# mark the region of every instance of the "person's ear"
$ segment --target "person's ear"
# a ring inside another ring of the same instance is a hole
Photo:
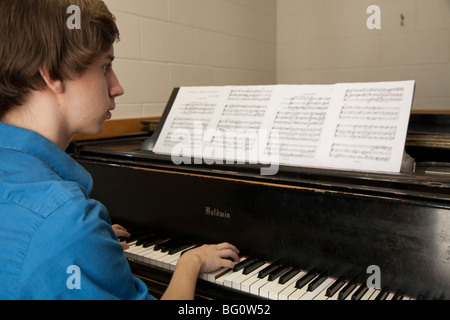
[[[56,94],[60,94],[64,93],[64,82],[60,80],[55,80],[51,78],[47,69],[44,65],[40,67],[39,71],[48,88]]]

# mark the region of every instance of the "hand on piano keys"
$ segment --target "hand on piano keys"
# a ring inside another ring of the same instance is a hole
[[[394,300],[399,299],[406,300],[415,299],[404,295],[399,291],[390,291],[387,287],[382,290],[366,287],[364,278],[351,273],[343,274],[341,278],[329,277],[327,270],[315,269],[308,271],[300,266],[291,266],[282,261],[269,262],[255,257],[245,256],[238,261],[229,261],[223,266],[215,271],[210,270],[217,268],[219,264],[210,265],[199,275],[199,279],[222,287],[226,287],[250,294],[262,299],[279,300]],[[161,268],[170,272],[174,271],[182,254],[192,249],[196,250],[200,247],[185,239],[167,238],[156,235],[147,235],[131,239],[129,249],[124,251],[129,260],[151,267]],[[205,246],[206,250],[218,250],[213,246]]]
[[[139,251],[139,260],[150,265],[153,263],[157,266],[174,272],[172,278],[163,298],[185,300],[194,298],[196,282],[200,274],[213,272],[223,269],[232,269],[236,263],[240,261],[239,250],[233,245],[225,242],[213,245],[198,245],[186,239],[175,237],[166,237],[154,234],[145,234],[132,237],[128,235],[118,241],[127,239],[128,247],[125,251],[126,256],[130,259],[137,258],[138,256],[133,253],[136,249],[144,249]],[[120,232],[123,232],[120,227],[116,225],[116,229]]]
[[[129,232],[122,226],[117,224],[115,224],[111,226],[113,230],[119,240],[119,242],[125,250],[129,248],[129,244],[124,240],[128,238],[131,236]]]
[[[214,272],[223,268],[228,269],[232,269],[236,263],[240,262],[239,251],[234,245],[224,242],[226,243],[222,243],[214,245],[204,245],[188,250],[188,254],[193,255],[199,260],[200,264],[200,268],[199,273],[207,273]]]

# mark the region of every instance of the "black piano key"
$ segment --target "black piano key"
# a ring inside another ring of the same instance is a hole
[[[189,244],[190,244],[190,241],[181,238],[179,239],[174,239],[165,244],[164,249],[162,249],[162,252],[169,252],[172,250],[184,245]]]
[[[148,239],[144,241],[142,245],[144,248],[148,248],[157,244],[162,241],[166,240],[166,238],[160,237],[159,238],[158,236],[153,239]]]
[[[298,289],[300,289],[302,288],[311,281],[317,276],[316,272],[313,270],[311,271],[310,271],[305,275],[299,279],[296,283],[296,286],[294,286]]]
[[[358,285],[353,281],[352,281],[348,283],[347,284],[339,293],[338,296],[338,300],[345,300],[356,287]]]
[[[269,274],[268,280],[271,281],[273,281],[277,279],[286,273],[290,270],[290,267],[288,266],[279,266],[279,267]]]
[[[352,295],[352,300],[361,300],[361,299],[368,290],[369,288],[365,285],[361,285],[359,289]]]
[[[419,294],[416,299],[417,300],[425,300],[425,295],[423,294]]]
[[[151,242],[157,240],[161,238],[161,237],[162,236],[158,235],[151,234],[146,236],[141,237],[136,241],[136,245],[139,246],[144,246],[146,243]]]
[[[251,265],[257,261],[257,259],[253,258],[248,258],[236,264],[233,269],[233,272],[237,272],[245,268],[246,267]]]
[[[338,279],[327,289],[326,294],[327,297],[331,297],[345,284],[345,280],[344,277],[342,277]]]
[[[264,262],[259,260],[254,263],[244,268],[243,273],[243,275],[247,275],[259,268],[266,263]]]
[[[166,243],[170,241],[172,239],[162,239],[162,240],[158,242],[155,246],[154,250],[156,251],[163,250],[161,249],[165,248]]]
[[[272,272],[279,267],[278,263],[272,263],[272,264],[263,269],[264,270],[259,271],[258,276],[258,278],[262,279],[263,278],[270,274]]]
[[[157,249],[155,249],[158,245],[163,243],[167,241],[169,239],[162,237],[164,238],[162,238],[152,241],[147,242],[143,244],[143,247],[147,248],[153,246],[155,246],[155,248],[153,250],[157,251]]]
[[[172,248],[175,246],[177,246],[180,240],[176,238],[173,238],[165,242],[160,244],[158,247],[158,249],[155,248],[155,250],[161,250],[161,252],[167,252]]]
[[[134,240],[136,240],[136,246],[141,246],[144,240],[150,237],[152,235],[146,234],[144,235],[142,235],[138,237]]]
[[[376,300],[385,300],[389,294],[389,289],[390,288],[386,287],[382,289],[380,293],[379,293],[375,299]]]
[[[126,239],[127,243],[130,243],[136,241],[136,242],[148,236],[148,233],[142,232],[136,232],[132,234],[131,234],[129,238]]]
[[[281,276],[279,280],[279,284],[285,284],[287,282],[299,273],[300,273],[300,268],[293,268],[285,274]]]
[[[323,275],[319,275],[318,277],[311,282],[309,283],[307,291],[311,292],[317,289],[327,278],[327,276]]]
[[[139,240],[144,238],[148,236],[148,235],[155,234],[155,232],[151,230],[145,229],[133,229],[129,230],[128,228],[128,233],[129,231],[130,235],[127,240],[131,242],[135,241],[139,241]]]
[[[173,255],[183,251],[184,250],[193,246],[193,244],[185,243],[186,244],[182,244],[174,248],[173,248],[168,251],[169,255]]]
[[[392,299],[393,300],[402,300],[403,298],[403,296],[404,292],[400,289],[398,290],[397,290]]]

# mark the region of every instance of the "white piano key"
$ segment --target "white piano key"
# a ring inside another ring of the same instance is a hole
[[[392,300],[392,298],[393,298],[395,294],[391,292],[390,292],[386,298],[386,300]]]
[[[293,277],[285,289],[282,290],[278,295],[278,300],[289,300],[289,298],[292,294],[298,290],[295,286],[297,281],[305,275],[307,274],[307,272],[301,271],[300,273]]]
[[[145,249],[138,251],[135,254],[136,257],[135,258],[136,261],[143,262],[144,264],[145,259],[145,255],[153,251],[151,250],[153,249],[146,248]]]
[[[243,275],[243,270],[238,270],[240,271],[228,273],[226,276],[224,276],[223,282],[224,286],[232,288],[232,282],[237,278]]]
[[[150,256],[149,257],[150,261],[150,265],[156,266],[159,267],[161,266],[160,262],[159,262],[161,258],[167,255],[167,253],[164,253],[160,251],[156,251]]]
[[[260,280],[258,277],[258,273],[255,273],[243,282],[241,284],[241,290],[248,293],[252,293],[250,291],[251,284],[252,285],[259,280]],[[262,270],[271,264],[268,263],[265,263],[265,264],[258,269]]]
[[[260,279],[252,284],[250,286],[250,293],[255,295],[260,296],[260,291],[264,286],[269,285],[272,283],[268,281],[268,275],[261,279]]]
[[[203,279],[210,282],[214,283],[221,277],[230,272],[232,272],[232,270],[228,268],[222,268],[214,272],[209,273],[205,273],[200,276]]]
[[[368,292],[365,294],[361,300],[375,300],[377,296],[380,292],[380,290],[374,289],[369,288]],[[367,299],[363,299],[363,298],[368,295]],[[367,294],[371,293],[370,294],[370,295]]]
[[[265,265],[263,265],[246,275],[243,274],[239,277],[233,280],[232,284],[232,288],[236,289],[241,290],[241,287],[242,283],[243,283],[251,278],[253,278],[262,270],[267,266]]]
[[[352,297],[359,288],[360,286],[361,285],[357,285],[344,300],[352,300]]]
[[[171,255],[171,258],[165,259],[167,260],[163,262],[163,268],[168,270],[170,271],[174,271],[176,267],[176,265],[182,254],[185,250],[188,250],[193,248],[196,246],[192,245],[194,246],[189,247],[184,250],[173,255]]]
[[[284,284],[280,284],[278,283],[270,289],[269,294],[269,299],[274,300],[279,300],[280,298],[279,296],[281,292],[296,282],[299,279],[295,276],[288,281]],[[303,274],[307,274],[302,272],[298,274],[300,275]]]
[[[331,280],[328,285],[323,288],[323,290],[318,293],[312,300],[329,300],[329,299],[333,300],[337,300],[337,299],[339,291],[338,289],[332,297],[330,297],[326,296],[327,290],[335,281],[336,283],[336,279],[328,278],[326,281],[329,279]],[[321,286],[319,286],[318,291],[320,287]]]
[[[170,262],[169,261],[169,266],[168,270],[173,271],[171,272],[175,271],[179,258],[178,256],[178,259],[174,260]]]
[[[230,268],[224,275],[216,278],[215,282],[213,282],[219,285],[222,285],[223,287],[224,283],[224,278],[223,276],[230,273],[233,271]]]
[[[151,246],[147,249],[149,249],[143,256],[143,262],[148,265],[150,265],[150,257],[151,257],[157,253],[154,249],[155,246]]]
[[[278,285],[277,278],[276,280],[269,282],[264,286],[260,288],[259,296],[266,298],[269,298],[270,294],[270,292],[273,288],[274,287]]]
[[[161,256],[161,252],[160,251],[156,251],[154,250],[154,246],[152,246],[152,250],[151,250],[147,253],[144,255],[144,259],[145,263],[151,266],[155,266],[156,260],[157,258]]]
[[[271,292],[276,291],[275,288],[279,288],[278,291],[284,286],[285,288],[285,285],[280,285],[279,283],[279,279],[281,278],[278,278],[272,281],[268,281],[268,283],[262,287],[260,289],[259,296],[266,298],[270,298]]]
[[[306,284],[303,288],[295,290],[290,296],[289,294],[288,300],[299,300],[303,295],[307,293],[307,286]]]
[[[243,269],[240,270],[234,273],[234,271],[230,272],[223,276],[223,279],[220,281],[222,281],[224,286],[232,288],[232,281],[234,280],[243,274]],[[244,257],[242,259],[241,257],[241,262],[246,260],[248,258]]]
[[[159,256],[155,262],[155,266],[162,268],[163,268],[163,265],[164,261],[168,258],[170,258],[170,254],[167,252],[160,252],[162,253],[161,256]]]
[[[360,299],[361,300],[369,300],[370,297],[373,293],[374,292],[373,289],[368,288],[367,290]],[[352,296],[354,294],[353,292]]]
[[[169,254],[168,256],[162,259],[161,260],[161,267],[166,270],[170,270],[171,263],[172,264],[175,260],[175,262],[179,260],[180,256],[180,254],[176,254],[172,255]]]
[[[135,250],[137,250],[138,247],[134,244],[137,242],[134,242],[129,244],[129,248],[124,250],[125,254],[132,255]]]
[[[137,255],[139,252],[144,250],[144,248],[140,246],[138,246],[132,245],[134,246],[130,246],[130,248],[125,251],[126,254],[128,258],[133,259],[131,260],[135,260],[137,259]]]
[[[128,249],[124,249],[125,254],[126,253],[133,250],[135,247],[136,249],[136,241],[132,241],[134,242],[128,243],[129,248]]]

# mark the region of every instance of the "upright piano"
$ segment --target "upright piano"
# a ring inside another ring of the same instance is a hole
[[[134,274],[146,282],[151,293],[159,297],[167,285],[178,255],[196,245],[226,241],[235,244],[241,250],[242,262],[233,270],[220,270],[216,273],[200,276],[197,285],[197,299],[450,299],[450,115],[412,114],[410,121],[405,152],[415,161],[414,170],[397,174],[383,174],[304,168],[282,167],[275,176],[262,176],[257,165],[174,165],[169,157],[142,150],[144,144],[152,143],[156,134],[148,123],[143,123],[143,132],[112,138],[78,141],[72,144],[67,152],[92,174],[94,181],[93,197],[108,207],[113,223],[120,223],[131,231],[130,248],[126,254]]]

